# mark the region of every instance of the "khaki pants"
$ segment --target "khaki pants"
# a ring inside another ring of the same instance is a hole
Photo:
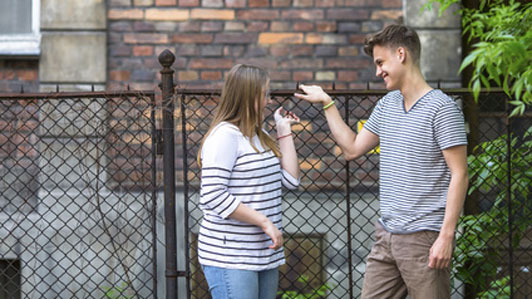
[[[408,293],[410,299],[450,299],[450,268],[439,270],[428,268],[430,248],[438,236],[439,232],[423,231],[405,235],[389,233],[377,222],[375,232],[375,243],[367,259],[366,270],[363,286],[362,299],[387,298],[405,298]]]

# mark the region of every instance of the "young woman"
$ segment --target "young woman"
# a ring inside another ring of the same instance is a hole
[[[269,75],[259,67],[239,64],[233,67],[227,75],[222,91],[219,106],[198,154],[198,160],[202,171],[201,178],[200,207],[204,213],[198,241],[198,256],[213,299],[237,298],[248,299],[272,299],[276,297],[278,282],[278,267],[285,263],[283,250],[281,198],[281,185],[294,190],[299,186],[299,167],[290,125],[299,122],[298,117],[289,112],[283,112],[282,107],[274,112],[278,144],[262,128],[264,107],[271,101],[269,97]]]

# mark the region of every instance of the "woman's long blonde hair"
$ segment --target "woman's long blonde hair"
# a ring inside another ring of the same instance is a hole
[[[214,117],[207,132],[203,138],[197,157],[197,162],[201,167],[201,153],[204,142],[214,128],[221,122],[225,121],[237,126],[244,136],[248,137],[253,148],[258,153],[258,149],[250,139],[255,135],[257,135],[263,148],[272,150],[277,157],[281,156],[280,152],[274,140],[262,130],[263,111],[262,102],[265,96],[263,89],[268,87],[269,79],[268,73],[260,67],[250,65],[236,64],[227,74],[223,87],[219,103]]]

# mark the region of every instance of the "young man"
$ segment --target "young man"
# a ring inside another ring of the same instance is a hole
[[[347,160],[356,159],[380,144],[380,207],[381,217],[376,225],[375,242],[367,260],[362,298],[404,298],[407,294],[413,299],[450,298],[450,263],[454,245],[454,232],[465,198],[468,182],[466,151],[467,142],[462,112],[453,100],[441,91],[431,88],[423,78],[419,65],[421,45],[416,32],[404,25],[390,25],[380,32],[366,39],[365,52],[372,57],[376,66],[376,75],[382,78],[389,93],[380,99],[362,130],[357,135],[345,124],[331,98],[318,86],[299,85],[303,93],[296,93],[295,97],[314,103],[321,103],[331,131]]]

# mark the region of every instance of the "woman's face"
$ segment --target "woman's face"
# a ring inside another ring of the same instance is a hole
[[[256,107],[258,113],[260,111],[257,109],[262,109],[262,115],[264,119],[264,110],[266,106],[272,103],[270,96],[269,81],[268,81],[262,89],[262,93],[260,96],[260,97],[256,103],[259,103],[260,101],[260,107],[257,107],[259,105],[256,105]]]

